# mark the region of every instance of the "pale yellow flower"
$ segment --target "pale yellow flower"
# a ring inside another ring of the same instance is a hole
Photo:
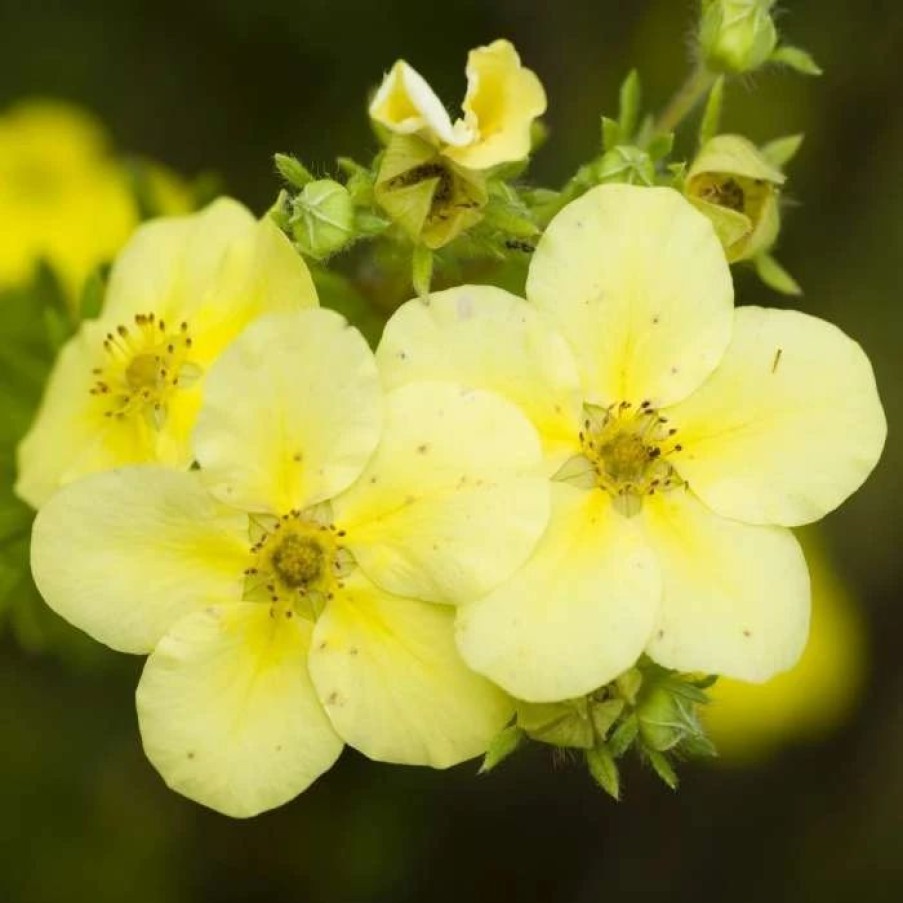
[[[493,394],[446,382],[420,383],[383,394],[372,353],[359,333],[333,312],[319,309],[261,317],[240,336],[212,368],[194,439],[196,472],[134,466],[88,477],[61,489],[37,515],[31,563],[41,593],[58,613],[114,649],[150,654],[137,692],[139,721],[146,754],[172,788],[233,817],[252,815],[293,798],[333,764],[345,741],[373,759],[443,768],[479,754],[512,714],[512,703],[496,686],[465,668],[454,646],[454,604],[483,595],[505,579],[528,558],[548,518],[548,482],[534,475],[542,456],[535,430],[516,407]]]
[[[40,261],[49,265],[59,279],[69,304],[75,305],[87,276],[100,264],[110,261],[139,223],[139,213],[126,170],[110,153],[107,137],[101,125],[85,111],[61,102],[34,101],[21,103],[0,116],[0,221],[5,224],[0,240],[0,288],[28,283]],[[163,212],[178,213],[190,208],[188,192],[161,166],[147,168],[149,190]]]
[[[809,639],[799,662],[790,670],[761,685],[721,678],[708,692],[713,701],[700,712],[708,733],[718,749],[720,763],[740,764],[762,759],[776,752],[786,744],[820,740],[841,726],[851,714],[863,688],[867,664],[865,630],[855,597],[840,575],[820,539],[809,530],[800,536],[812,580],[812,609]]]
[[[62,350],[51,374],[35,422],[19,447],[17,494],[36,508],[59,486],[84,475],[124,464],[151,461],[187,468],[193,461],[189,438],[202,397],[205,372],[228,343],[254,318],[263,312],[296,309],[317,304],[316,293],[307,268],[286,237],[267,218],[259,222],[239,203],[223,198],[197,214],[155,220],[139,228],[115,263],[100,319],[85,322]]]
[[[831,324],[795,311],[734,307],[730,271],[710,222],[672,189],[609,185],[594,189],[565,208],[549,225],[532,260],[527,285],[528,303],[495,288],[466,286],[405,304],[388,324],[377,355],[387,387],[425,378],[455,378],[517,401],[543,437],[553,489],[553,513],[549,528],[530,561],[510,581],[458,612],[458,644],[467,662],[521,699],[539,702],[578,697],[608,682],[632,666],[643,652],[665,667],[761,681],[795,664],[807,636],[810,585],[802,553],[789,527],[813,521],[835,508],[864,481],[880,455],[887,429],[870,364],[860,347]]]
[[[379,124],[395,134],[418,136],[439,148],[442,155],[466,169],[484,170],[502,163],[525,159],[530,154],[532,122],[546,110],[545,94],[537,75],[523,67],[514,46],[506,40],[497,40],[488,46],[476,48],[470,52],[466,69],[468,87],[462,106],[464,115],[453,124],[445,108],[423,77],[404,61],[398,61],[386,76],[370,105],[370,116]]]

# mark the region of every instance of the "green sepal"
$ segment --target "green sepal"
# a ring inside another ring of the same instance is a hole
[[[652,161],[657,162],[667,157],[673,149],[675,137],[674,132],[660,132],[652,138],[646,150],[646,152]]]
[[[802,288],[790,274],[778,263],[774,257],[767,253],[763,253],[756,257],[753,262],[758,275],[762,282],[777,292],[790,296],[798,296],[802,294]]]
[[[99,316],[103,305],[109,271],[109,267],[105,265],[94,269],[88,277],[81,292],[78,305],[78,316],[80,320],[94,319]]]
[[[613,733],[608,743],[609,750],[615,758],[620,758],[631,746],[637,738],[639,731],[639,724],[636,715],[631,714],[620,723]]]
[[[512,755],[527,739],[527,734],[516,725],[510,725],[504,729],[491,740],[479,770],[477,774],[484,774],[495,768],[503,761]]]
[[[434,255],[431,249],[423,245],[414,245],[412,257],[412,285],[418,296],[422,298],[429,294],[434,266]]]
[[[299,190],[315,179],[309,171],[297,158],[292,155],[277,153],[274,157],[275,166],[282,178],[290,185]]]
[[[586,762],[588,771],[598,786],[616,800],[620,800],[620,778],[618,766],[612,753],[604,744],[586,751]]]
[[[621,716],[625,707],[625,702],[621,699],[610,699],[600,702],[594,702],[590,704],[590,715],[593,727],[598,737],[602,739],[606,738],[610,730]]]
[[[794,158],[803,142],[804,134],[796,134],[776,139],[763,146],[760,150],[764,157],[774,166],[781,169]]]
[[[811,54],[801,48],[785,45],[773,50],[769,61],[785,65],[802,74],[810,76],[819,76],[823,74],[823,70],[815,61]]]
[[[603,116],[601,120],[602,144],[603,150],[608,151],[614,149],[621,141],[621,130],[618,122],[607,117]]]
[[[646,750],[644,755],[660,779],[672,790],[676,790],[678,786],[678,778],[674,770],[667,757],[661,752],[654,750]]]
[[[633,68],[627,76],[620,87],[619,98],[619,113],[618,124],[621,141],[626,143],[630,141],[636,129],[639,118],[641,102],[641,88],[639,76],[637,70]]]

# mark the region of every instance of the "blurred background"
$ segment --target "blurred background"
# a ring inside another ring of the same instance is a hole
[[[725,753],[717,765],[686,764],[677,795],[639,766],[627,768],[625,800],[617,805],[593,786],[583,769],[535,748],[478,780],[473,762],[444,773],[371,764],[352,752],[293,804],[249,822],[231,822],[167,791],[139,749],[132,694],[142,662],[94,646],[35,605],[0,565],[0,782],[0,902],[193,903],[254,901],[320,903],[511,901],[522,903],[593,903],[604,900],[889,901],[903,900],[903,556],[900,552],[903,450],[895,425],[903,421],[903,302],[899,275],[903,251],[903,11],[893,0],[786,0],[779,23],[788,40],[809,49],[826,71],[820,80],[772,71],[729,85],[725,125],[760,141],[803,130],[807,141],[792,164],[779,258],[806,289],[800,307],[837,323],[866,347],[874,363],[891,427],[885,458],[867,485],[807,541],[818,586],[812,647],[797,679],[752,693],[725,686],[711,726]],[[423,2],[346,0],[116,0],[0,0],[0,122],[12,105],[29,98],[67,99],[96,115],[119,155],[159,161],[189,181],[212,172],[226,190],[262,214],[279,190],[271,163],[273,151],[295,152],[317,172],[329,173],[336,154],[367,160],[376,149],[365,114],[366,93],[399,55],[417,67],[449,103],[463,96],[467,49],[504,35],[547,86],[551,137],[531,168],[536,182],[557,186],[597,150],[600,113],[615,114],[618,84],[631,66],[639,67],[650,107],[660,107],[685,74],[694,9],[692,0],[519,0]],[[0,373],[0,429],[23,430],[41,379],[25,365]],[[0,296],[0,346],[23,342],[14,292]],[[748,273],[736,272],[739,303],[784,304]],[[74,242],[93,232],[90,213],[68,228]],[[0,249],[20,227],[0,212]],[[7,495],[12,463],[7,451],[0,465]],[[168,207],[185,202],[174,188]]]

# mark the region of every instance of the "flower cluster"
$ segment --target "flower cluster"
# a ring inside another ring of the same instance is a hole
[[[606,121],[603,153],[557,193],[516,184],[546,102],[543,87],[506,40],[470,52],[462,117],[454,123],[420,74],[398,61],[373,96],[369,114],[386,145],[369,167],[343,160],[344,181],[316,179],[293,157],[278,159],[287,188],[262,221],[226,198],[194,214],[153,220],[140,228],[115,262],[100,315],[84,321],[59,354],[36,419],[19,447],[17,493],[37,510],[30,555],[35,581],[51,609],[113,649],[147,656],[136,696],[144,750],[171,788],[223,813],[243,818],[287,802],[332,766],[346,743],[373,760],[443,768],[488,752],[489,767],[527,738],[582,749],[596,782],[618,795],[617,758],[634,745],[668,783],[676,781],[668,755],[710,751],[695,711],[713,674],[759,683],[794,665],[806,642],[811,601],[806,561],[790,528],[819,519],[859,488],[881,455],[886,426],[871,367],[859,345],[825,321],[797,311],[735,306],[730,264],[763,258],[776,240],[780,164],[738,136],[709,135],[688,168],[666,163],[671,143],[662,130],[638,127],[638,81],[625,82],[620,119]],[[357,240],[410,251],[414,296],[390,315],[374,352],[355,326],[325,303],[353,311],[353,278],[326,262]],[[433,291],[433,265],[526,256],[526,297],[461,278]],[[756,58],[773,52],[766,4],[758,4],[752,21],[716,20],[707,3],[705,29],[726,69],[738,68],[738,42],[753,28]]]

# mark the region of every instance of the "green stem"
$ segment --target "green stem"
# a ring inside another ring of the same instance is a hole
[[[659,134],[673,132],[711,88],[717,79],[716,75],[700,65],[692,73],[671,99],[654,124],[650,137]]]

